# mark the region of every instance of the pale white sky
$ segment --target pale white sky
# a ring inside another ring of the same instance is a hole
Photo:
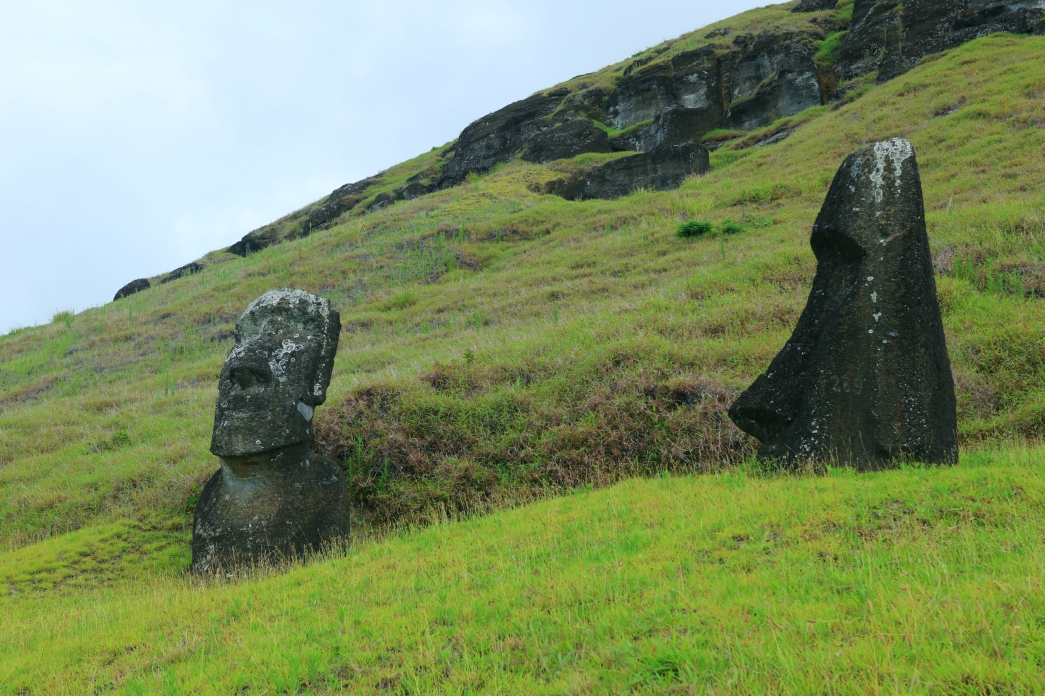
[[[55,311],[102,305],[126,282],[178,267],[332,191],[455,138],[470,121],[540,89],[622,59],[646,47],[764,3],[665,0],[661,1],[484,0],[345,2],[298,0],[293,2],[198,0],[0,0],[0,261],[0,331],[49,321]]]

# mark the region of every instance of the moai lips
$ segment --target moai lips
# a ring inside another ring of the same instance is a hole
[[[810,244],[819,264],[807,304],[791,337],[766,371],[730,408],[729,416],[740,428],[762,442],[760,455],[793,464],[802,461],[835,461],[865,469],[878,469],[901,457],[934,464],[957,462],[956,399],[937,296],[924,217],[921,183],[913,147],[905,140],[895,139],[870,145],[849,155],[838,172],[814,226]]]
[[[249,305],[236,324],[236,343],[225,363],[220,377],[211,451],[221,458],[221,467],[205,486],[195,512],[192,545],[194,572],[211,572],[232,566],[297,557],[349,532],[349,494],[344,474],[336,464],[313,453],[308,446],[315,407],[324,402],[332,371],[340,329],[339,317],[328,301],[300,290],[284,289],[267,293]]]

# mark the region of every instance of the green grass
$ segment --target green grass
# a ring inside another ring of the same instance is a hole
[[[0,336],[0,692],[164,691],[229,690],[241,676],[259,689],[333,688],[332,678],[363,692],[375,688],[522,691],[702,689],[788,692],[830,682],[837,691],[1032,692],[1041,649],[1040,540],[1041,451],[1035,444],[990,456],[989,446],[1045,436],[1045,175],[1045,39],[996,35],[948,52],[838,108],[816,108],[712,152],[712,171],[671,192],[641,192],[617,201],[570,202],[533,192],[543,183],[608,156],[593,155],[540,167],[517,160],[473,181],[371,214],[354,211],[330,229],[241,258],[214,251],[204,271],[100,307]],[[919,159],[940,299],[958,392],[963,467],[809,479],[761,478],[746,465],[754,446],[723,412],[784,344],[804,305],[815,268],[808,235],[832,177],[847,153],[870,141],[896,136],[911,139]],[[344,328],[327,404],[317,410],[317,445],[348,470],[360,538],[345,558],[214,588],[184,581],[192,508],[216,462],[208,451],[216,382],[239,312],[261,293],[287,284],[327,296],[339,310]],[[489,511],[562,495],[531,507],[387,537],[391,528]],[[744,233],[680,239],[675,231],[686,219],[739,225]],[[386,188],[439,163],[435,151],[388,171]],[[798,127],[788,139],[767,149],[746,146],[780,126]],[[733,22],[806,22],[778,7]],[[571,492],[665,472],[600,493]]]
[[[181,577],[158,577],[115,591],[0,599],[0,684],[21,693],[253,693],[668,693],[1038,693],[1045,668],[1044,518],[1045,450],[977,451],[953,469],[915,468],[863,476],[839,469],[824,477],[768,476],[749,466],[719,476],[669,477],[631,481],[602,492],[580,492],[528,507],[375,540],[361,539],[347,552],[303,568],[220,584],[195,584]]]
[[[995,36],[949,53],[839,109],[817,111],[787,140],[771,148],[750,148],[675,192],[639,193],[619,201],[573,203],[532,193],[530,186],[559,175],[549,168],[514,162],[477,181],[345,221],[329,230],[240,259],[216,252],[205,271],[52,324],[13,332],[0,341],[0,539],[14,548],[51,535],[121,519],[187,521],[186,505],[215,466],[206,449],[212,414],[214,378],[230,344],[233,321],[247,303],[267,289],[291,284],[329,297],[341,311],[345,327],[329,403],[319,410],[320,445],[354,468],[355,496],[364,520],[385,521],[422,514],[431,506],[485,507],[508,489],[610,482],[620,476],[660,470],[709,470],[749,455],[750,446],[722,416],[729,399],[752,380],[784,342],[802,308],[814,268],[807,237],[829,182],[843,156],[866,141],[902,134],[915,144],[921,166],[945,324],[959,388],[961,434],[969,443],[1004,436],[1041,437],[1045,314],[1039,301],[1045,264],[1043,129],[1034,124],[1042,110],[1042,39]],[[719,228],[731,219],[748,232],[727,239],[679,240],[673,232],[686,219],[705,219]],[[947,116],[934,115],[956,102],[964,105]],[[119,447],[97,448],[120,434]]]

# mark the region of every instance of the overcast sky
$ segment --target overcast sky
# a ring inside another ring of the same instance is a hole
[[[169,0],[0,0],[0,331],[49,321],[56,310],[80,310],[107,302],[127,281],[174,269],[348,183],[450,141],[472,120],[554,83],[606,66],[656,43],[764,3],[657,0],[581,2],[570,0],[382,0],[378,2]]]

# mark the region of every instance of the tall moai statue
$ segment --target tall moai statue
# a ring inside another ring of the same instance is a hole
[[[895,139],[862,148],[849,155],[836,175],[812,231],[811,244],[818,266],[807,304],[792,335],[764,374],[729,408],[733,423],[762,442],[759,455],[791,465],[804,461],[842,463],[862,469],[879,469],[903,457],[927,463],[956,463],[958,456],[955,394],[935,284],[925,221],[920,178],[913,148],[906,140]]]
[[[236,324],[236,343],[226,359],[220,376],[210,452],[221,458],[221,467],[205,485],[195,512],[192,543],[192,569],[196,572],[210,572],[235,565],[292,558],[349,532],[349,494],[344,474],[335,463],[312,453],[309,445],[314,409],[325,401],[340,333],[340,317],[327,300],[294,288],[267,292],[249,305]]]

